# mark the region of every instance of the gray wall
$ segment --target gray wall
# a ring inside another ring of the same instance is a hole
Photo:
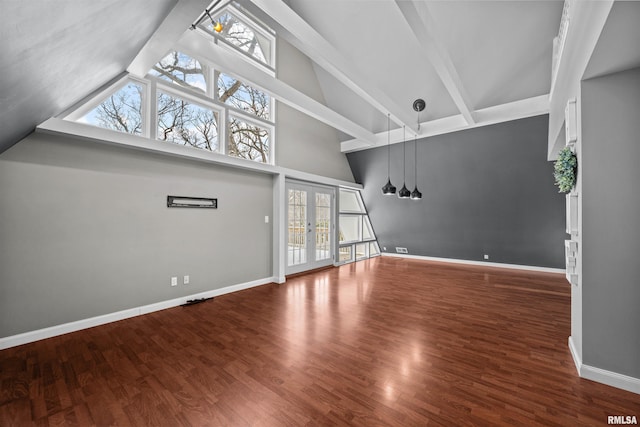
[[[582,162],[580,166],[582,177],[582,234],[583,362],[588,365],[634,377],[640,379],[640,264],[637,259],[640,252],[640,193],[638,189],[640,182],[640,67],[632,70],[592,79],[582,82]]]
[[[264,215],[272,215],[272,176],[265,175],[78,140],[39,134],[32,134],[2,154],[0,160],[0,337],[7,336],[254,280],[271,277],[272,249],[271,224],[264,224]],[[166,195],[218,197],[218,210],[167,209]],[[170,276],[190,275],[191,284],[170,287]]]
[[[408,247],[409,254],[469,260],[483,260],[483,254],[489,254],[491,262],[560,268],[564,268],[565,210],[564,198],[553,184],[553,164],[546,161],[548,116],[544,115],[418,140],[418,186],[423,195],[422,201],[402,200],[394,196],[382,196],[381,189],[387,178],[387,147],[350,153],[347,156],[356,181],[364,185],[363,197],[381,247],[386,246],[388,252],[395,252],[395,246]],[[391,181],[400,190],[403,182],[403,144],[391,145]],[[407,188],[414,190],[414,144],[412,139],[406,144],[407,172]]]
[[[278,101],[276,108],[277,123],[276,132],[277,144],[275,150],[277,165],[332,178],[353,182],[353,177],[345,155],[341,153],[337,131],[331,127],[308,116]],[[324,103],[322,92],[311,62],[307,57],[283,39],[278,39],[277,57],[278,71],[278,78],[314,99]]]

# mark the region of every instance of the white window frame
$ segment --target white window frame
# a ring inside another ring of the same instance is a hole
[[[227,10],[238,18],[253,31],[259,33],[270,41],[270,61],[273,66],[262,62],[225,39],[214,32],[210,31],[206,28],[206,23],[209,18],[205,16],[196,27],[197,30],[208,36],[213,38],[214,43],[218,44],[229,50],[240,53],[240,56],[251,63],[252,65],[257,66],[264,71],[275,77],[276,73],[276,38],[273,30],[268,30],[265,26],[236,7],[229,3],[224,6],[215,10],[212,16],[222,14]]]

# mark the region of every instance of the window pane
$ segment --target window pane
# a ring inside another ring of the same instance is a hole
[[[270,145],[269,130],[246,122],[232,116],[229,125],[229,155],[232,156],[256,161],[264,163],[269,163],[270,155]]]
[[[171,52],[166,56],[151,69],[149,73],[150,74],[184,87],[195,89],[200,92],[206,93],[206,81],[202,65],[196,60],[186,55],[179,52]]]
[[[361,203],[359,193],[354,191],[344,190],[340,189],[340,204],[339,208],[341,212],[360,212],[364,213],[363,203]]]
[[[369,245],[369,256],[372,257],[380,254],[379,246],[378,246],[377,242],[370,242]]]
[[[228,75],[220,73],[217,81],[218,89],[218,96],[220,101],[251,114],[264,119],[269,120],[270,116],[270,96],[263,92],[241,82]]]
[[[141,135],[143,127],[142,118],[142,97],[143,89],[142,85],[131,82],[125,86],[84,116],[77,121],[95,126],[118,131],[137,135]]]
[[[253,29],[248,23],[244,22],[238,17],[226,10],[214,18],[223,26],[222,30],[218,33],[214,31],[212,22],[209,20],[204,21],[204,25],[207,30],[213,34],[225,40],[238,48],[244,52],[249,56],[267,65],[271,65],[271,43],[269,39],[263,36]]]
[[[217,113],[211,110],[188,102],[179,98],[158,92],[158,120],[157,139],[172,142],[181,145],[189,146],[210,151],[218,151]]]
[[[306,263],[307,249],[307,237],[306,201],[307,195],[306,191],[290,189],[288,191],[288,258],[287,265],[291,266]]]
[[[339,261],[342,262],[348,262],[353,261],[353,259],[352,246],[345,246],[339,248]]]
[[[364,216],[364,222],[362,239],[365,240],[370,240],[374,238],[374,237],[371,226],[368,216]]]
[[[355,256],[356,260],[359,260],[368,258],[368,243],[362,243],[356,245],[356,252]]]
[[[339,228],[339,242],[346,242],[361,241],[361,233],[362,215],[340,215]]]
[[[326,193],[316,193],[316,232],[315,236],[316,242],[316,261],[330,259],[331,257],[331,212],[332,210],[330,200],[331,202],[331,195]]]

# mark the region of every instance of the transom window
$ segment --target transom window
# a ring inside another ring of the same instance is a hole
[[[86,114],[78,119],[79,122],[117,131],[137,135],[143,135],[143,116],[142,112],[143,104],[143,96],[145,88],[140,84],[128,80],[125,85],[117,90],[105,100]]]
[[[149,70],[149,74],[164,80],[169,81],[183,87],[196,90],[203,93],[207,93],[207,84],[206,79],[207,71],[196,59],[192,58],[187,55],[180,52],[174,51],[167,55]]]

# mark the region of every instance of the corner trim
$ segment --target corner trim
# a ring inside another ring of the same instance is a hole
[[[583,364],[578,354],[572,337],[570,336],[568,340],[568,345],[579,376],[585,379],[597,382],[613,387],[625,390],[633,393],[640,394],[640,379],[595,367]]]
[[[229,286],[160,302],[111,313],[76,321],[6,337],[0,338],[0,350],[9,348],[57,336],[105,324],[178,306],[184,304],[188,299],[205,298],[218,296],[251,288],[271,283],[278,283],[278,278],[274,277],[269,277],[252,281]]]
[[[582,365],[582,361],[575,345],[575,343],[571,335],[568,339],[568,344],[570,351],[572,357],[578,374],[580,377],[580,373]]]
[[[480,261],[457,259],[435,257],[403,254],[387,253],[382,252],[382,255],[385,256],[403,258],[415,259],[432,261],[480,266],[491,267],[495,267],[509,269],[514,269],[532,271],[544,272],[561,274],[565,275],[565,270],[561,269],[545,267],[512,264],[488,262]]]

